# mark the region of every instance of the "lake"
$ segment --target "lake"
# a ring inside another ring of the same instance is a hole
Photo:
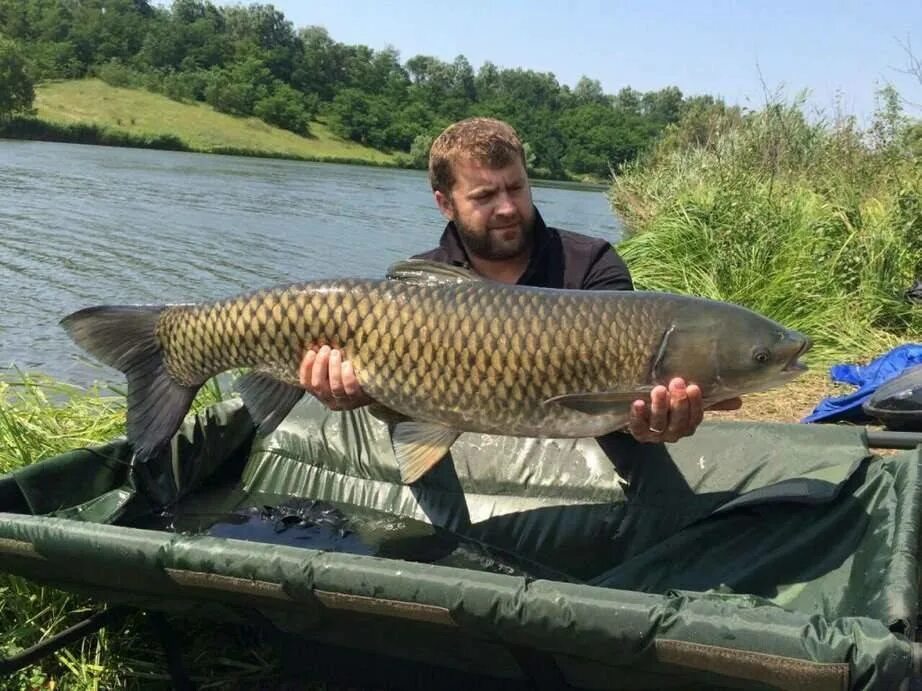
[[[75,309],[101,303],[154,303],[199,301],[284,282],[338,276],[380,276],[391,262],[436,246],[444,225],[423,172],[328,164],[53,143],[0,140],[0,287],[4,303],[0,318],[0,376],[12,368],[43,373],[81,386],[95,380],[124,381],[118,372],[88,363],[57,324],[61,318]],[[534,201],[548,224],[618,241],[621,228],[603,192],[539,186],[533,188]]]

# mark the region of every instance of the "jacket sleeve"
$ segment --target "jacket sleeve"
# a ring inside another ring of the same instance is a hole
[[[634,290],[633,282],[627,265],[610,244],[606,243],[599,247],[591,264],[585,275],[581,289],[590,290]]]

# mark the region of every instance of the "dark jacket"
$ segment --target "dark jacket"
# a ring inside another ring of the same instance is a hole
[[[627,266],[608,241],[569,231],[546,226],[536,208],[535,213],[535,244],[529,263],[518,284],[541,287],[577,289],[633,290],[633,283]],[[470,261],[453,222],[449,222],[445,227],[439,246],[416,257],[470,268]]]
[[[633,283],[627,266],[608,241],[573,232],[546,226],[539,212],[535,208],[535,244],[531,258],[518,284],[539,287],[610,290],[633,290]],[[470,268],[470,261],[453,222],[449,222],[444,230],[439,246],[415,257]],[[630,460],[638,442],[630,435],[616,431],[597,438],[601,448],[624,477],[631,477]]]

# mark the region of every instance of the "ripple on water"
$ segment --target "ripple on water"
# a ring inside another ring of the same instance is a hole
[[[5,298],[0,320],[0,368],[16,365],[82,384],[107,377],[120,382],[122,377],[110,369],[91,366],[58,326],[59,319],[72,310],[99,303],[156,303],[218,298],[254,288],[285,282],[350,275],[380,276],[391,262],[435,246],[445,223],[436,208],[424,173],[352,166],[37,142],[3,142],[0,146],[0,288]],[[619,230],[603,194],[541,187],[532,193],[548,224],[617,239]]]

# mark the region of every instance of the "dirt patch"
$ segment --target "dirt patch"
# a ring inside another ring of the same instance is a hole
[[[743,407],[735,411],[709,411],[706,416],[715,419],[731,419],[760,421],[797,422],[812,412],[822,399],[828,396],[841,396],[854,392],[856,387],[833,383],[825,369],[821,371],[810,371],[784,386],[764,392],[743,396]]]
[[[761,393],[743,396],[743,407],[735,411],[709,411],[704,419],[727,419],[791,423],[797,423],[804,417],[811,413],[823,398],[830,396],[843,396],[854,392],[856,387],[846,384],[837,384],[831,381],[827,370],[807,372],[796,380],[782,387]],[[900,452],[895,449],[875,448],[874,452],[880,455],[892,455]],[[884,429],[880,424],[871,423],[867,425],[870,429]]]

